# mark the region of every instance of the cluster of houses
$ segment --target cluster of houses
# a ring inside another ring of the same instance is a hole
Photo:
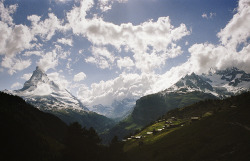
[[[171,128],[176,127],[179,125],[174,125],[172,121],[176,121],[178,120],[174,117],[170,117],[172,118],[167,120],[169,121],[167,121],[164,120],[166,119],[159,120],[155,122],[157,123],[161,122],[165,121],[166,122],[165,123],[164,127],[163,125],[162,128],[157,129],[151,132],[146,132],[146,135],[151,135],[157,132],[161,132],[162,131],[166,128]],[[144,137],[147,137],[145,136],[132,136],[126,139],[121,140],[124,141],[128,141],[134,139],[140,139]]]
[[[163,127],[158,129],[155,130],[155,129],[152,131],[146,132],[146,135],[151,135],[157,132],[160,132],[164,130],[164,129],[168,129],[180,126],[185,126],[182,124],[178,124],[178,125],[173,123],[173,121],[177,121],[177,118],[173,117],[172,117],[166,121],[165,119],[155,121],[157,122],[155,123],[159,123],[165,121],[165,125],[161,126]],[[126,139],[121,140],[124,141],[128,141],[132,139],[140,139],[145,137],[147,136],[143,136],[139,135],[141,136],[132,136]],[[200,117],[191,117],[191,121],[194,122],[192,121],[196,121],[200,119]]]

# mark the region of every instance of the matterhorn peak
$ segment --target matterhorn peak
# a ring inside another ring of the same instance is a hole
[[[49,78],[45,72],[41,67],[37,66],[29,80],[25,82],[23,87],[22,89],[9,92],[10,93],[23,97],[25,100],[34,105],[40,109],[47,110],[69,109],[78,110],[83,110],[88,111],[88,109],[75,97],[66,89],[64,88],[59,88],[59,87],[54,81],[49,79]]]

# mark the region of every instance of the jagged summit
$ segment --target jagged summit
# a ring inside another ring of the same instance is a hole
[[[26,91],[30,92],[34,91],[30,94],[37,95],[47,95],[53,92],[53,91],[57,91],[60,90],[58,85],[53,81],[50,80],[45,72],[38,66],[37,66],[35,71],[33,73],[30,79],[24,83],[24,85],[22,89],[19,90],[22,91]],[[34,92],[36,90],[41,88],[48,90],[46,91],[41,91],[42,89],[37,92]]]
[[[216,70],[212,68],[211,68],[207,74],[198,75],[194,73],[187,75],[179,80],[179,81],[169,88],[165,90],[162,92],[163,94],[172,92],[185,93],[195,91],[199,91],[207,93],[210,93],[218,97],[223,98],[232,95],[240,93],[244,91],[249,91],[250,89],[250,74],[248,74],[243,71],[238,69],[239,68],[231,67],[233,68],[228,68],[224,70]]]
[[[9,93],[23,97],[26,101],[32,104],[38,108],[42,110],[54,110],[67,109],[84,111],[88,111],[88,109],[74,96],[66,89],[65,88],[61,88],[52,80],[50,80],[46,73],[39,67],[37,66],[30,79],[24,83],[24,85],[22,89],[13,91],[9,91]]]

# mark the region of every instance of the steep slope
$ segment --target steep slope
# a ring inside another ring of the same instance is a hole
[[[153,135],[149,135],[141,140],[132,140],[126,142],[124,148],[127,155],[131,161],[136,160],[140,160],[149,161],[154,160],[161,161],[168,160],[183,161],[202,160],[206,161],[219,160],[237,160],[246,161],[250,159],[249,149],[250,151],[250,110],[249,106],[250,102],[250,92],[244,93],[238,96],[234,96],[224,100],[209,100],[200,102],[187,107],[171,110],[163,117],[167,120],[174,116],[177,120],[176,123],[184,121],[185,125],[170,129],[166,129]],[[188,121],[193,116],[204,116],[198,121],[192,122]],[[137,146],[139,141],[145,143],[141,146]],[[149,126],[147,129],[154,129]],[[141,133],[137,134],[141,136]]]
[[[35,108],[29,104],[19,97],[10,95],[0,92],[0,124],[1,130],[0,137],[1,143],[0,160],[7,160],[11,161],[18,160],[35,160],[39,161],[46,160],[56,160],[61,157],[60,151],[65,147],[62,142],[65,136],[67,129],[67,125],[62,121],[58,118],[51,114],[45,113]]]
[[[38,67],[37,67],[30,79],[24,83],[23,89],[12,91],[5,91],[6,93],[10,93],[21,97],[25,99],[29,103],[33,105],[42,111],[54,114],[68,124],[75,122],[79,122],[83,126],[88,127],[94,127],[98,132],[102,132],[108,129],[114,125],[114,121],[105,117],[94,112],[89,111],[88,108],[84,106],[81,102],[68,91],[64,88],[60,88],[54,81],[50,80],[44,71]]]

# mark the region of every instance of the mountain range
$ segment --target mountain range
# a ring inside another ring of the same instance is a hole
[[[68,124],[75,121],[79,122],[83,126],[90,127],[94,127],[98,132],[102,132],[106,131],[107,134],[123,136],[127,134],[143,127],[167,112],[172,109],[185,106],[206,99],[219,99],[238,94],[244,91],[248,91],[250,88],[250,75],[236,68],[229,68],[225,70],[215,70],[211,69],[207,74],[198,75],[194,73],[187,75],[170,87],[160,92],[142,97],[137,100],[134,98],[128,98],[121,101],[117,101],[113,102],[112,107],[107,107],[100,104],[92,107],[91,111],[66,89],[58,86],[54,81],[49,79],[45,72],[41,68],[37,67],[29,80],[25,82],[22,89],[11,91],[4,91],[4,92],[19,96],[42,111],[51,113],[57,116]],[[109,129],[115,125],[114,118],[117,121],[123,120],[108,132],[107,129]]]

